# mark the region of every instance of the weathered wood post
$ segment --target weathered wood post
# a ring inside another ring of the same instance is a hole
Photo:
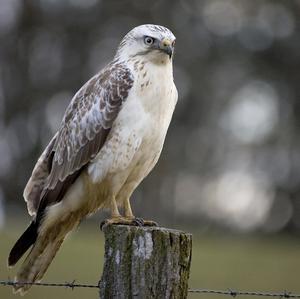
[[[192,235],[180,231],[157,227],[142,227],[119,225],[108,225],[103,228],[105,236],[105,258],[103,272],[100,282],[100,299],[116,298],[118,299],[141,298],[145,299],[152,298],[178,298],[182,299],[187,297],[189,272],[190,270],[192,246]]]

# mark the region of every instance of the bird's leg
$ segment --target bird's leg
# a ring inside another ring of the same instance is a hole
[[[129,197],[127,197],[124,201],[124,210],[125,218],[131,221],[132,225],[143,226],[144,226],[144,222],[143,219],[139,218],[137,218],[134,216],[132,211]]]
[[[120,212],[119,211],[115,197],[114,196],[111,200],[111,218],[109,219],[104,220],[100,225],[101,230],[105,225],[113,224],[120,225],[129,225],[142,226],[135,218],[132,213],[132,212],[129,201],[128,199],[126,206],[125,204],[125,217],[121,216]]]
[[[133,219],[135,218],[132,212],[131,206],[129,198],[126,198],[124,201],[124,209],[125,217],[129,219]]]
[[[119,212],[115,197],[113,197],[111,201],[111,219],[117,219],[122,218],[120,212]]]
[[[109,219],[104,220],[100,225],[101,230],[102,230],[103,226],[111,224],[119,225],[123,225],[144,226],[157,226],[157,223],[153,221],[145,220],[141,218],[137,218],[133,215],[130,203],[129,198],[125,199],[124,202],[124,207],[125,217],[121,216],[120,212],[119,212],[115,197],[113,197],[111,201],[111,218]]]
[[[124,200],[124,206],[125,218],[132,221],[132,224],[140,226],[158,226],[156,222],[148,220],[143,220],[145,219],[135,217],[132,212],[130,201],[129,197]]]

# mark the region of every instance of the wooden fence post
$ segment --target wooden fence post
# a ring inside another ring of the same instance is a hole
[[[106,299],[115,298],[119,299],[140,298],[146,299],[151,298],[178,298],[182,299],[187,297],[189,272],[190,270],[192,246],[192,235],[180,231],[157,227],[142,227],[119,225],[108,225],[103,228],[105,236],[105,255],[103,273],[100,282],[100,299]]]

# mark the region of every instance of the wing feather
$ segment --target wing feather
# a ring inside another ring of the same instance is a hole
[[[53,157],[51,154],[55,141],[57,137],[57,133],[52,139],[38,160],[32,172],[31,176],[24,189],[23,196],[27,204],[28,213],[32,216],[35,216],[37,208],[38,208],[40,200],[40,196],[45,184],[45,182],[51,170],[51,166]]]
[[[53,158],[50,162],[50,170],[43,176],[43,181],[40,185],[40,195],[29,212],[33,215],[38,214],[42,214],[46,206],[60,201],[69,187],[76,179],[82,170],[96,155],[104,144],[111,127],[128,95],[133,83],[133,78],[131,72],[124,64],[116,63],[112,63],[101,72],[89,80],[76,94],[72,100],[65,113],[60,129],[45,150]]]
[[[109,69],[94,77],[80,90],[73,100],[69,108],[72,107],[70,111],[67,110],[62,127],[55,145],[54,166],[61,169],[56,179],[51,178],[51,183],[47,187],[50,189],[54,188],[58,180],[62,181],[73,172],[79,169],[88,162],[95,153],[93,148],[99,149],[99,144],[95,147],[93,141],[97,135],[106,129],[111,128],[112,124],[118,113],[123,102],[127,97],[129,91],[133,83],[133,79],[130,71],[121,64],[117,64]],[[77,154],[81,156],[81,159],[76,158]],[[74,110],[74,107],[82,108]],[[61,167],[61,165],[65,166],[65,163],[67,167]]]

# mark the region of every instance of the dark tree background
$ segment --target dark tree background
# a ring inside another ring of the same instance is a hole
[[[177,37],[175,60],[175,80],[179,93],[179,101],[159,164],[134,195],[134,207],[137,215],[156,219],[164,224],[185,223],[201,228],[218,227],[245,232],[256,230],[267,232],[279,232],[285,230],[296,232],[300,229],[300,142],[299,138],[300,124],[300,40],[299,35],[300,1],[228,0],[161,1],[55,0],[26,1],[14,0],[0,0],[0,223],[13,206],[19,205],[25,213],[22,191],[40,153],[58,127],[64,111],[75,92],[95,73],[111,59],[121,38],[133,27],[145,23],[156,23],[169,27]]]

